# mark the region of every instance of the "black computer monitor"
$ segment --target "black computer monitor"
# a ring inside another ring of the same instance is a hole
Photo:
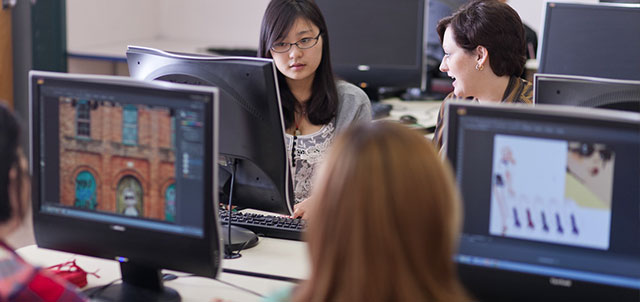
[[[215,277],[221,268],[220,229],[214,205],[218,201],[217,187],[209,185],[217,180],[217,165],[213,164],[217,151],[217,113],[218,93],[216,88],[145,82],[122,77],[78,75],[33,71],[29,73],[30,93],[30,136],[34,234],[39,247],[116,260],[120,262],[123,284],[94,292],[119,301],[154,301],[159,296],[172,299],[180,299],[176,291],[162,286],[161,268],[187,272],[206,277]]]
[[[534,74],[534,100],[535,104],[543,104],[566,105],[622,110],[636,112],[640,112],[640,81],[608,79],[604,78],[577,76],[545,74]]]
[[[539,64],[538,73],[590,76],[617,79],[640,80],[640,57],[637,52],[640,47],[640,5],[628,4],[597,3],[591,4],[567,3],[547,2],[542,33],[542,40],[538,56]]]
[[[426,45],[425,32],[427,7],[424,0],[404,0],[400,3],[386,0],[317,0],[316,2],[324,15],[330,35],[330,46],[333,71],[339,76],[363,88],[372,100],[379,100],[378,91],[379,87],[408,88],[417,87],[424,91],[427,87],[425,52]]]
[[[271,59],[242,57],[219,57],[174,53],[143,47],[130,46],[127,51],[127,57],[130,75],[137,79],[166,81],[219,87],[220,94],[219,171],[220,201],[225,202],[231,198],[231,204],[240,208],[249,208],[288,215],[293,214],[293,194],[292,176],[286,152],[282,112],[275,66]],[[224,229],[232,235],[222,237],[228,242],[225,257],[232,258],[239,256],[230,252],[255,246],[258,242],[257,236],[250,231],[235,227],[230,230]]]
[[[635,3],[640,4],[640,0],[601,0],[598,2],[605,3]]]
[[[271,59],[242,57],[217,57],[175,53],[144,47],[130,46],[127,51],[127,59],[131,77],[143,80],[157,80],[219,87],[220,94],[220,122],[219,147],[221,171],[220,184],[221,194],[229,194],[231,168],[226,164],[236,159],[236,172],[233,196],[233,205],[243,208],[250,208],[289,215],[293,213],[293,189],[288,161],[285,149],[284,124],[275,68]]]
[[[628,112],[564,106],[529,106],[485,105],[451,102],[447,110],[447,155],[453,166],[464,202],[464,226],[458,253],[455,257],[463,284],[481,301],[518,301],[522,300],[543,301],[551,300],[572,301],[597,300],[636,301],[640,298],[640,123],[640,114]]]

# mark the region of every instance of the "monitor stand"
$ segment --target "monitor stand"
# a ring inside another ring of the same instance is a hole
[[[241,257],[240,251],[244,249],[253,247],[258,244],[258,238],[256,234],[247,229],[232,225],[232,221],[231,217],[232,213],[232,204],[234,188],[237,160],[236,158],[226,159],[225,164],[231,167],[231,182],[230,187],[227,214],[228,212],[228,224],[222,227],[222,236],[224,239],[224,259],[235,259]]]
[[[160,269],[143,266],[127,262],[121,262],[120,264],[122,279],[122,283],[91,288],[83,292],[93,301],[125,301],[176,302],[181,301],[180,295],[173,289],[164,286],[162,276]]]
[[[231,225],[230,236],[229,235],[229,229],[228,225],[222,225],[221,230],[224,243],[225,252],[225,256],[226,260],[227,249],[231,248],[229,253],[246,249],[256,246],[258,243],[258,236],[253,232],[247,229],[240,227]],[[231,241],[231,245],[229,247],[229,236]],[[239,257],[239,253],[238,256],[231,258],[235,258]]]

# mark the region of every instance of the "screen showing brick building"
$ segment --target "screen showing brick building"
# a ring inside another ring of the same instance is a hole
[[[125,91],[109,90],[97,91],[81,87],[42,87],[42,95],[44,99],[42,130],[45,135],[42,142],[47,165],[44,169],[46,177],[42,180],[45,185],[46,210],[90,218],[103,219],[105,215],[114,219],[124,219],[135,218],[136,223],[160,222],[169,227],[191,224],[190,219],[200,216],[189,206],[189,200],[205,198],[203,157],[206,140],[204,128],[204,108],[198,106],[197,102],[191,103],[168,96],[138,95]]]

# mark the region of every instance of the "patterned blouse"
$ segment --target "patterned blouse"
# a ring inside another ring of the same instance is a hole
[[[501,103],[518,103],[533,104],[533,89],[532,83],[517,77],[511,77],[502,99]],[[439,151],[443,145],[443,137],[444,129],[443,118],[445,103],[450,100],[462,100],[456,96],[451,92],[444,100],[441,106],[438,114],[436,127],[433,138],[433,141]],[[478,100],[474,97],[471,101],[478,102]]]
[[[295,167],[293,167],[295,204],[299,203],[309,197],[312,187],[313,177],[317,166],[323,159],[335,136],[335,119],[324,126],[317,132],[310,134],[297,136],[295,152]],[[285,137],[286,141],[287,154],[291,157],[293,145],[293,136],[287,133]]]

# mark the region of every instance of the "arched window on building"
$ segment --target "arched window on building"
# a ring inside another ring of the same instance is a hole
[[[165,199],[165,220],[171,222],[175,222],[176,212],[176,206],[175,199],[176,195],[175,190],[175,184],[170,184],[166,189],[164,193]]]
[[[76,107],[76,128],[77,132],[76,135],[80,137],[90,137],[91,133],[91,127],[90,102],[87,100],[78,100]]]
[[[80,172],[76,177],[75,182],[75,199],[74,206],[79,208],[83,208],[92,210],[96,209],[97,205],[96,188],[97,190],[96,182],[94,176],[90,172],[85,170]]]
[[[123,120],[122,137],[122,143],[126,145],[137,145],[138,141],[138,110],[136,106],[132,105],[126,105],[123,109],[123,115],[122,122]]]
[[[140,182],[133,176],[127,175],[120,180],[117,187],[116,196],[116,209],[117,213],[129,216],[143,216],[143,191]]]

